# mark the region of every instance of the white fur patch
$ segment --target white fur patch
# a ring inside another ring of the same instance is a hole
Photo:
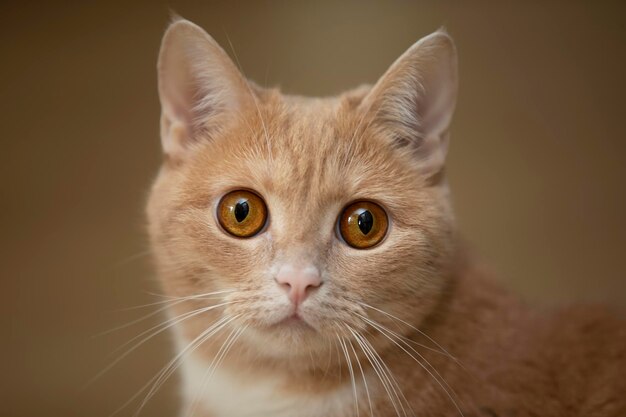
[[[181,367],[183,384],[184,406],[180,417],[202,416],[219,417],[323,417],[348,415],[354,401],[351,384],[346,384],[332,393],[317,394],[294,394],[286,395],[276,389],[283,382],[277,377],[260,379],[236,377],[226,370],[218,368],[208,381],[206,377],[210,362],[192,355],[186,359]],[[177,335],[177,344],[180,349],[186,342]]]

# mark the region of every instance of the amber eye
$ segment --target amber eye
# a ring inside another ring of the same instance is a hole
[[[264,202],[259,196],[252,192],[244,190],[239,190],[228,193],[220,200],[217,211],[218,220],[221,226],[229,233],[238,237],[250,237],[256,235],[265,225],[267,218],[267,208]]]
[[[339,219],[339,230],[343,238],[348,245],[358,249],[363,249],[371,247],[382,241],[386,234],[388,226],[388,218],[383,208],[373,202],[363,201],[358,201],[347,206],[343,211]]]

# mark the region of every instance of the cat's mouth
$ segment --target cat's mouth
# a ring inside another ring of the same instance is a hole
[[[287,329],[291,328],[293,329],[312,330],[316,330],[296,311],[290,315],[271,325],[270,328],[281,329]]]

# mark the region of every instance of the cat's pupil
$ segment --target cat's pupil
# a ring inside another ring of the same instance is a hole
[[[358,219],[358,224],[359,228],[364,235],[367,235],[371,230],[373,226],[373,217],[370,211],[366,210],[359,214]]]
[[[236,203],[234,211],[235,217],[237,221],[237,222],[241,222],[248,216],[249,210],[249,206],[247,201],[243,200]]]

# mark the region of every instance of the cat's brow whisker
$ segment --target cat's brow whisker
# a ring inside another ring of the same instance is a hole
[[[362,116],[361,116],[357,125],[346,148],[345,157],[344,155],[343,165],[346,166],[348,165],[348,159],[352,153],[352,149],[355,138],[361,126],[367,115],[367,112],[364,112]]]
[[[371,110],[371,106],[369,106],[364,112],[350,141],[346,155],[346,160],[344,163],[346,166],[348,162],[347,159],[350,155],[353,146],[355,142],[356,135],[364,120]],[[362,130],[359,136],[359,142],[363,136],[367,131],[377,117],[382,107],[380,105],[374,114],[370,119],[367,125]]]
[[[403,351],[423,368],[436,382],[444,391],[459,413],[463,417],[465,416],[458,404],[452,395],[450,391],[456,396],[458,397],[454,391],[434,368],[433,369],[436,375],[425,365],[408,351],[399,343],[394,339],[388,335],[386,331],[387,329],[371,322],[370,320],[366,319],[370,325]],[[404,342],[408,348],[413,350],[422,360],[426,361],[431,368],[432,367],[421,354],[411,347],[408,343]],[[442,379],[445,384],[446,386],[442,383]],[[403,342],[400,338],[399,342]]]
[[[245,124],[249,131],[252,137],[256,136],[254,130],[243,113],[239,110],[237,110],[238,115],[240,116],[240,120],[242,120]],[[253,147],[254,157],[260,159],[262,158],[262,154],[260,148],[257,146]]]
[[[266,124],[264,120],[258,104],[258,100],[252,89],[249,84],[248,80],[244,77],[244,82],[249,93],[253,101],[255,106],[262,125],[268,150],[268,156],[271,164],[273,162],[272,149],[270,140]],[[234,46],[228,34],[226,34],[227,40],[232,52],[238,67],[243,75],[244,71],[242,67],[238,57],[235,51]]]

